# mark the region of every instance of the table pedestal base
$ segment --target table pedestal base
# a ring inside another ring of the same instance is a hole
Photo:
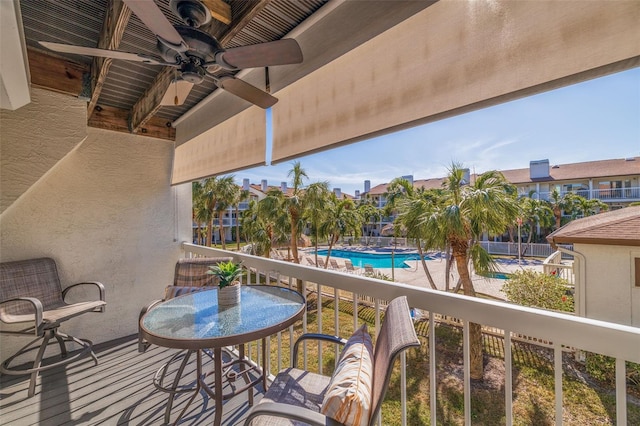
[[[214,426],[221,426],[223,401],[248,390],[248,397],[249,405],[253,406],[253,387],[262,381],[265,391],[266,389],[266,376],[264,368],[266,360],[265,340],[262,339],[262,370],[248,363],[244,355],[244,345],[239,346],[239,358],[224,364],[222,362],[222,348],[213,348],[214,374],[213,390],[206,382],[206,378],[212,373],[203,373],[202,364],[202,350],[191,350],[187,351],[170,388],[164,387],[162,381],[168,364],[184,354],[177,354],[157,372],[154,378],[154,384],[158,389],[170,394],[168,400],[165,412],[165,421],[168,425],[175,394],[192,392],[191,396],[173,424],[177,425],[186,413],[189,407],[202,389],[215,401],[215,411]],[[196,373],[197,379],[194,387],[178,389],[179,381],[191,355],[196,352]],[[246,383],[241,387],[223,394],[223,379],[230,383],[236,381],[241,375]],[[258,371],[258,378],[251,380],[249,373]],[[232,369],[238,364],[239,371]],[[160,380],[157,379],[160,372]]]

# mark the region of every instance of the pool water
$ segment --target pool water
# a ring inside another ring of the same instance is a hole
[[[487,274],[482,276],[484,276],[490,278],[505,280],[507,280],[511,278],[511,274],[498,272],[490,272]]]
[[[392,268],[392,263],[391,259],[392,257],[391,252],[377,253],[366,253],[348,250],[335,249],[331,251],[331,257],[349,259],[353,263],[354,267],[358,267],[363,268],[365,264],[371,265],[374,268]],[[394,253],[394,262],[393,266],[396,268],[408,268],[411,266],[404,262],[410,260],[419,260],[419,255],[415,253]],[[326,256],[327,254],[327,250],[319,250],[317,255]],[[427,256],[425,259],[429,259]]]

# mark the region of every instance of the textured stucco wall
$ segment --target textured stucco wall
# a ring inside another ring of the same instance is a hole
[[[588,244],[574,244],[574,250],[584,255],[586,259],[586,317],[628,325],[640,326],[640,288],[636,287],[631,280],[632,268],[632,253],[640,258],[640,249],[631,247]]]
[[[78,147],[67,154],[0,216],[0,260],[5,261],[46,256],[53,257],[57,261],[63,287],[76,282],[90,280],[100,281],[105,285],[108,305],[105,314],[88,314],[64,323],[63,329],[71,334],[89,338],[96,343],[136,333],[138,316],[142,306],[162,295],[164,286],[172,282],[174,265],[181,252],[179,242],[191,239],[190,184],[173,188],[169,186],[173,151],[172,142],[85,127],[87,137]],[[25,122],[2,120],[1,126],[19,127],[10,130],[16,134],[23,134],[20,144],[9,141],[9,149],[22,144],[37,147],[31,150],[31,157],[58,151],[58,145],[65,135],[53,134],[38,126],[39,122],[36,118]],[[80,119],[75,114],[84,116],[84,110],[70,111],[65,103],[76,104],[77,100],[63,98],[56,121],[62,124]],[[3,359],[26,340],[21,338],[2,336],[1,353]],[[27,180],[39,172],[23,165],[19,171]],[[3,156],[13,154],[13,149],[3,150]],[[42,112],[35,107],[31,113],[37,116]],[[48,109],[42,113],[48,117],[53,112]],[[0,185],[12,184],[3,180]]]
[[[2,184],[0,194],[0,213],[6,209],[61,159],[82,142],[87,134],[86,102],[64,95],[40,89],[32,89],[32,102],[16,111],[0,110],[0,180]],[[55,144],[47,143],[52,140],[56,140]],[[61,116],[66,117],[62,121]]]

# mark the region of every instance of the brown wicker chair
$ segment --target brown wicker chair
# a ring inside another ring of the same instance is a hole
[[[173,284],[166,287],[163,299],[154,301],[142,309],[139,319],[141,320],[145,313],[152,309],[161,302],[189,293],[207,290],[217,285],[215,276],[207,273],[210,266],[223,262],[232,261],[232,257],[207,258],[188,258],[180,259],[176,264]],[[169,424],[175,394],[192,392],[194,388],[193,381],[184,386],[180,386],[184,371],[191,357],[195,351],[189,350],[177,351],[156,373],[153,382],[156,389],[166,392],[169,396],[165,410],[165,423]],[[166,377],[171,365],[181,360],[176,371],[172,373],[174,376],[171,385],[164,385]],[[138,333],[138,352],[144,353],[151,345]],[[210,352],[204,351],[207,355],[212,356]]]
[[[213,286],[217,285],[215,276],[207,273],[209,266],[223,262],[232,261],[232,257],[205,257],[201,258],[184,258],[177,261],[175,268],[173,284],[166,287],[163,299],[153,301],[142,309],[139,318],[140,320],[146,312],[158,304],[162,302],[184,294],[193,292],[206,290]],[[150,344],[144,340],[139,333],[138,344],[138,351],[142,353],[146,351]]]
[[[245,426],[273,426],[307,424],[320,426],[331,425],[342,424],[320,413],[324,395],[330,382],[331,378],[296,368],[298,344],[303,340],[314,339],[343,344],[347,341],[336,336],[312,334],[300,336],[294,347],[293,367],[280,372],[260,402],[250,412],[245,422]],[[382,326],[376,342],[373,358],[373,376],[371,410],[368,425],[373,426],[376,422],[387,388],[395,359],[403,350],[420,345],[416,335],[406,297],[402,296],[395,299],[388,305]]]
[[[92,344],[90,340],[73,337],[59,331],[60,324],[69,319],[90,312],[104,312],[106,304],[104,286],[97,282],[85,282],[72,285],[62,289],[55,261],[50,258],[39,258],[19,261],[0,263],[0,322],[7,324],[31,324],[21,331],[1,330],[1,334],[26,335],[33,335],[37,337],[13,355],[5,360],[0,368],[1,373],[11,375],[31,375],[28,392],[29,398],[35,394],[36,381],[40,371],[51,369],[77,360],[89,353],[97,366],[98,360],[92,349]],[[71,289],[81,285],[92,285],[97,287],[99,300],[70,304],[65,302],[65,297]],[[43,365],[42,361],[49,344],[53,343],[53,338],[59,344],[61,360]],[[30,368],[20,368],[11,365],[16,358],[38,348],[35,360]],[[65,344],[70,342],[78,343],[82,349],[69,357]]]

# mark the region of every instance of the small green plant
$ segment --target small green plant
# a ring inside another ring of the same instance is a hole
[[[219,288],[223,288],[231,285],[237,280],[244,275],[244,271],[240,263],[236,263],[232,261],[228,261],[226,262],[222,262],[216,265],[209,266],[209,271],[207,273],[215,276],[219,281],[218,284]]]
[[[574,300],[573,296],[569,290],[569,285],[567,281],[557,276],[538,272],[531,270],[516,271],[505,283],[502,290],[506,295],[509,301],[525,306],[538,307],[538,308],[568,312],[574,312]]]

